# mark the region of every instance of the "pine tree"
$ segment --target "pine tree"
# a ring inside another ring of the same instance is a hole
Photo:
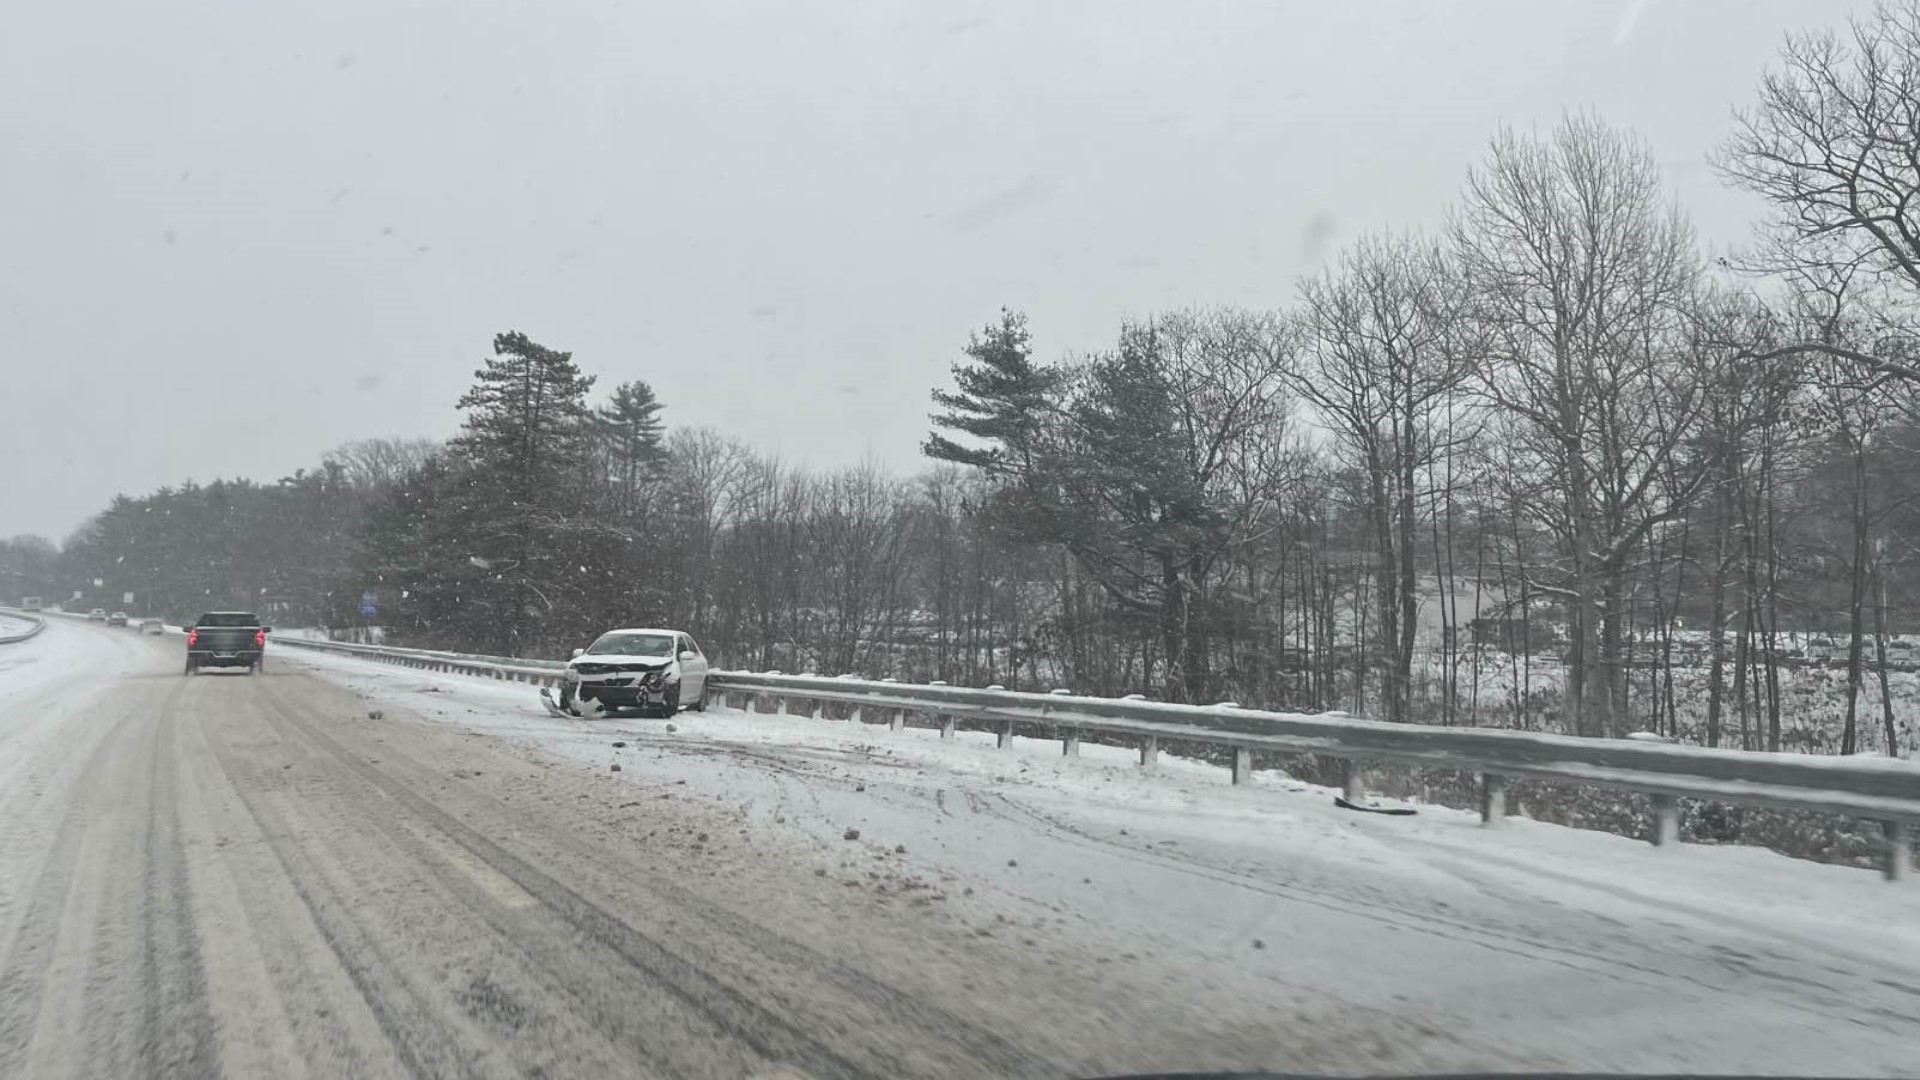
[[[1056,372],[1032,362],[1030,337],[1023,314],[1003,309],[1000,322],[970,336],[965,352],[972,362],[951,367],[957,392],[935,389],[931,397],[947,411],[931,415],[934,426],[969,435],[988,444],[982,447],[964,445],[936,431],[923,443],[922,451],[927,457],[973,466],[1000,477],[1032,473],[1041,435],[1059,380]]]
[[[487,615],[491,634],[510,652],[542,645],[543,627],[555,616],[578,608],[598,511],[585,505],[583,485],[590,448],[592,416],[585,399],[594,379],[581,373],[570,353],[552,350],[515,331],[495,337],[495,353],[475,375],[477,382],[458,402],[468,415],[451,448],[464,469],[457,475],[464,489],[443,500],[443,512],[470,526],[455,533],[469,565],[484,572],[481,580],[459,590],[464,603]]]
[[[649,384],[641,379],[616,386],[608,403],[595,410],[595,421],[607,448],[608,477],[615,489],[615,508],[625,514],[636,510],[639,490],[650,469],[664,459],[663,440],[664,425],[658,415],[663,407]]]
[[[581,373],[569,352],[559,352],[532,341],[521,332],[496,335],[493,356],[475,373],[476,383],[457,403],[467,414],[462,434],[453,441],[454,451],[487,475],[517,508],[549,507],[569,480],[577,475],[589,413],[585,398],[595,379]]]

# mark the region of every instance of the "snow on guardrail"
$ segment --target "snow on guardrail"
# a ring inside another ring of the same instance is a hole
[[[1063,754],[1076,756],[1082,736],[1091,732],[1137,740],[1143,767],[1153,765],[1162,742],[1183,742],[1231,749],[1233,783],[1247,781],[1253,752],[1310,753],[1346,763],[1348,798],[1358,800],[1362,764],[1378,762],[1472,772],[1480,775],[1482,821],[1494,826],[1504,818],[1508,782],[1517,777],[1623,789],[1651,795],[1655,815],[1654,844],[1678,843],[1678,800],[1684,797],[1854,816],[1883,824],[1885,876],[1904,879],[1911,869],[1913,826],[1920,821],[1920,762],[1862,756],[1836,757],[1714,749],[1633,739],[1592,739],[1495,729],[1396,724],[1331,714],[1312,715],[1245,709],[1231,703],[1200,705],[1088,697],[1057,691],[1046,694],[850,678],[715,670],[708,677],[712,691],[741,699],[754,711],[771,698],[773,711],[788,714],[799,701],[809,716],[822,717],[826,701],[846,704],[856,717],[877,712],[896,730],[907,712],[939,718],[942,737],[951,737],[956,717],[987,724],[998,730],[1000,747],[1011,746],[1016,729],[1061,739]],[[426,669],[547,685],[557,683],[565,663],[285,638],[282,643]]]

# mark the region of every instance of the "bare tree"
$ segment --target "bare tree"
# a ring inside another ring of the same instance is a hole
[[[740,481],[753,454],[741,441],[705,427],[676,429],[665,443],[670,480],[666,492],[675,526],[673,542],[683,598],[675,605],[693,624],[705,623],[714,590],[713,557],[721,532],[733,514]],[[641,565],[659,562],[664,552],[639,552]]]
[[[1690,228],[1664,197],[1652,156],[1644,145],[1588,116],[1572,115],[1544,139],[1505,131],[1495,138],[1486,162],[1471,172],[1453,233],[1455,251],[1473,288],[1476,314],[1486,330],[1486,352],[1474,375],[1487,403],[1513,420],[1508,430],[1520,471],[1508,479],[1529,513],[1559,536],[1558,565],[1525,569],[1529,590],[1556,596],[1566,605],[1571,643],[1567,700],[1578,732],[1616,735],[1621,689],[1619,659],[1626,569],[1650,529],[1675,513],[1705,477],[1698,469],[1678,488],[1664,481],[1696,418],[1700,397],[1683,329],[1698,275]]]
[[[839,673],[862,671],[876,675],[893,674],[893,639],[905,612],[906,557],[912,548],[907,519],[905,488],[871,461],[819,477],[815,484],[806,533],[821,624],[820,659],[827,670]]]
[[[1736,133],[1716,156],[1716,165],[1728,182],[1759,195],[1772,206],[1761,247],[1745,260],[1752,270],[1859,278],[1856,291],[1871,289],[1880,298],[1866,305],[1880,320],[1866,341],[1842,342],[1815,336],[1779,342],[1759,354],[1765,359],[1811,351],[1841,359],[1875,376],[1920,383],[1920,367],[1899,343],[1912,334],[1920,313],[1920,2],[1879,4],[1867,17],[1853,20],[1844,36],[1826,29],[1788,36],[1779,67],[1763,76],[1757,104],[1738,114]]]
[[[441,444],[431,439],[372,438],[348,442],[326,453],[322,460],[324,465],[338,465],[346,481],[358,490],[370,490],[392,486],[442,449]]]
[[[1272,511],[1299,476],[1291,429],[1293,409],[1285,378],[1297,348],[1292,327],[1273,315],[1232,310],[1176,313],[1125,328],[1116,351],[1093,359],[1073,382],[1066,431],[1049,464],[1056,489],[1052,539],[1064,545],[1116,603],[1157,625],[1165,691],[1172,700],[1201,700],[1209,688],[1210,630],[1216,620],[1209,588],[1233,548],[1268,536]]]
[[[1341,255],[1335,268],[1302,287],[1307,362],[1292,380],[1300,395],[1311,404],[1366,481],[1366,512],[1374,534],[1376,627],[1387,720],[1407,720],[1418,605],[1416,582],[1417,478],[1434,461],[1442,413],[1467,371],[1465,351],[1447,347],[1466,305],[1460,282],[1439,245],[1411,238],[1365,239]]]

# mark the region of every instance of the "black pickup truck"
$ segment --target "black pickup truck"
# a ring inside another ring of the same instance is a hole
[[[187,649],[184,674],[190,676],[203,667],[246,667],[251,675],[263,668],[264,650],[270,627],[262,626],[256,614],[245,612],[212,612],[201,615],[186,631]]]

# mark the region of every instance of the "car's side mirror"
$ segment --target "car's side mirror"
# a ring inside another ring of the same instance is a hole
[[[697,654],[691,650],[683,650],[678,655],[679,660],[684,661],[690,661],[696,659]]]
[[[262,632],[267,633],[271,633],[274,629],[270,626],[262,626]]]
[[[571,652],[571,657],[576,658],[584,654],[584,649],[580,648],[574,648]]]

